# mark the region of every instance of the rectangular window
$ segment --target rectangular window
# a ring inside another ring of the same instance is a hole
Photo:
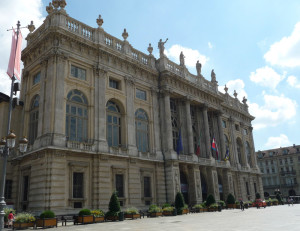
[[[293,159],[294,158],[290,157],[290,163],[293,163]]]
[[[86,80],[86,70],[83,69],[75,66],[71,65],[71,76],[72,76],[79,79],[84,80]]]
[[[151,178],[149,177],[144,177],[144,197],[151,197]]]
[[[118,194],[118,197],[124,197],[124,178],[122,174],[116,174],[116,190]]]
[[[267,173],[271,172],[269,170],[269,169],[267,169]]]
[[[227,127],[226,121],[222,120],[222,127],[225,128]]]
[[[275,169],[272,168],[272,173],[275,173]]]
[[[34,85],[40,82],[41,74],[41,72],[39,72],[33,76],[33,85]]]
[[[235,130],[238,131],[239,131],[239,125],[235,124]]]
[[[256,194],[257,192],[257,190],[256,183],[254,183],[254,188]]]
[[[243,134],[245,135],[249,134],[248,133],[247,129],[243,129]]]
[[[268,165],[268,161],[266,159],[266,165]]]
[[[23,176],[23,201],[28,201],[29,185],[29,176]]]
[[[83,173],[79,172],[74,172],[73,175],[73,198],[83,198]]]
[[[120,82],[116,80],[113,79],[109,79],[109,87],[112,88],[120,90]]]
[[[142,100],[146,100],[145,101],[147,100],[146,94],[146,91],[140,90],[141,89],[136,89],[136,98],[138,98]]]
[[[280,165],[282,165],[283,164],[282,159],[279,159]],[[299,160],[300,162],[300,159]]]
[[[12,199],[12,180],[6,180],[5,187],[5,193],[4,195],[5,199]]]

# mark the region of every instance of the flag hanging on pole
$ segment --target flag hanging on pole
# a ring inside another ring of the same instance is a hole
[[[216,154],[216,158],[218,161],[218,150],[216,141],[214,137],[213,138],[212,145],[212,149],[215,150]]]
[[[183,151],[182,141],[181,132],[181,127],[179,130],[178,140],[177,138],[177,144],[176,151],[178,155]]]
[[[229,148],[227,146],[226,151],[225,158],[224,159],[225,161],[229,160]]]
[[[14,29],[13,31],[12,40],[10,57],[8,66],[7,73],[11,79],[14,75],[19,81],[20,79],[20,70],[21,56],[21,52],[22,36],[21,31],[17,32],[20,34],[18,36]]]

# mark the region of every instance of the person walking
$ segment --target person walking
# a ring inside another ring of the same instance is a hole
[[[243,200],[240,200],[240,208],[243,212],[244,210],[244,204]]]
[[[14,215],[12,211],[11,210],[8,216],[8,229],[9,227],[13,228],[13,225]]]

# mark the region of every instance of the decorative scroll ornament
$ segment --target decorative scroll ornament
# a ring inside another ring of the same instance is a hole
[[[48,14],[51,14],[53,11],[53,7],[51,2],[50,1],[49,6],[46,6],[46,10]]]

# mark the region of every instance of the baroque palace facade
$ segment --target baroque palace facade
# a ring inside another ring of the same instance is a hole
[[[40,211],[48,208],[61,213],[83,208],[99,208],[107,210],[109,199],[113,191],[117,189],[121,206],[144,208],[151,204],[173,203],[177,191],[182,191],[187,204],[199,203],[205,200],[208,194],[213,194],[216,199],[226,200],[228,194],[232,193],[237,198],[254,199],[256,192],[263,193],[262,181],[255,154],[251,122],[254,118],[249,114],[246,99],[241,103],[237,98],[237,93],[232,97],[227,93],[219,92],[215,74],[212,70],[211,81],[206,80],[201,74],[201,64],[197,63],[197,75],[190,74],[184,64],[183,54],[179,66],[164,56],[164,42],[159,40],[160,58],[156,59],[152,54],[153,48],[150,43],[148,49],[149,54],[145,54],[133,48],[127,40],[128,34],[124,28],[121,40],[105,32],[102,26],[103,21],[100,15],[97,20],[98,28],[92,28],[70,17],[65,10],[65,1],[53,1],[47,8],[48,15],[41,26],[27,36],[27,47],[21,52],[24,65],[20,98],[25,104],[14,112],[14,124],[16,133],[27,135],[30,144],[29,150],[23,154],[16,151],[10,156],[6,184],[6,201],[18,210]],[[179,154],[176,153],[179,137],[182,141],[182,149]],[[214,138],[218,147],[218,154],[211,147]],[[0,105],[0,109],[6,105],[5,99]],[[226,153],[229,153],[229,160],[225,162]]]

